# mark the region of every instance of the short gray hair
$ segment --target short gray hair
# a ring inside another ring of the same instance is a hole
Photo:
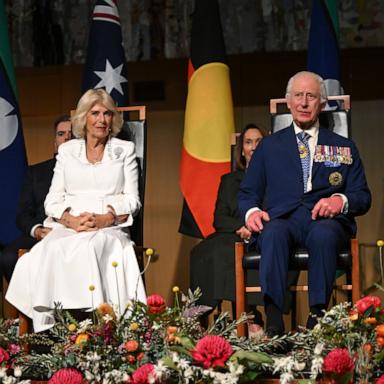
[[[300,71],[294,75],[290,78],[287,84],[286,91],[286,98],[290,96],[293,83],[295,79],[304,75],[311,76],[317,81],[318,81],[320,88],[320,98],[321,102],[326,102],[327,100],[327,93],[324,80],[321,76],[313,72],[307,71]]]
[[[102,88],[95,89],[91,89],[85,92],[78,102],[75,112],[71,120],[72,122],[72,133],[75,138],[84,138],[86,134],[86,116],[90,109],[96,104],[100,103],[112,113],[112,119],[110,136],[116,136],[120,132],[123,122],[122,114],[116,110],[116,106],[114,101],[110,95]]]

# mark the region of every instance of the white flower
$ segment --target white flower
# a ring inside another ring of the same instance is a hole
[[[180,359],[178,354],[175,352],[173,352],[171,358],[172,356],[172,361],[177,364],[178,363]]]
[[[236,375],[239,376],[243,373],[245,368],[244,366],[239,364],[240,365],[236,365],[232,362],[227,363],[229,370],[232,375]]]
[[[286,372],[282,374],[281,373],[280,379],[280,383],[283,384],[287,384],[291,383],[291,382],[294,378],[292,374],[287,372]]]
[[[183,374],[184,378],[188,379],[193,377],[194,372],[193,371],[192,367],[188,367],[188,368],[184,370]]]
[[[92,320],[90,319],[86,319],[82,321],[79,324],[77,333],[84,333],[92,324]]]
[[[159,361],[154,367],[153,373],[154,373],[156,379],[160,379],[166,373],[168,369],[167,368],[162,361]]]
[[[103,319],[106,323],[114,320],[114,318],[109,314],[105,314],[103,317]]]
[[[6,376],[6,373],[7,369],[3,367],[1,367],[0,370],[0,378],[2,378]]]
[[[20,367],[16,366],[14,368],[14,374],[13,372],[14,377],[21,377],[22,373],[22,369]]]
[[[322,343],[317,343],[314,349],[314,355],[320,355],[322,352],[324,348],[324,344]]]
[[[183,358],[182,358],[178,360],[177,366],[178,368],[184,370],[182,369],[187,369],[189,366],[189,361]]]
[[[154,322],[151,328],[154,330],[157,330],[161,328],[161,324],[156,322]]]
[[[96,353],[98,352],[88,352],[86,356],[86,359],[89,361],[99,361],[101,360],[101,356]]]

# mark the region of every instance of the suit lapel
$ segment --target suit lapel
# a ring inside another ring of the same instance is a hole
[[[284,134],[280,137],[283,142],[283,146],[282,147],[286,153],[288,158],[290,158],[294,166],[295,171],[302,175],[302,167],[299,153],[298,148],[297,141],[294,129],[293,124],[289,127],[290,128],[285,130]],[[296,148],[296,150],[292,150],[292,148]]]

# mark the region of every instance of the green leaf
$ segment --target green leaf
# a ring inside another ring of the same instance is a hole
[[[181,336],[180,338],[180,342],[182,346],[189,350],[193,349],[195,346],[191,338],[190,338],[186,336]]]
[[[273,360],[265,353],[261,352],[253,352],[249,351],[240,350],[236,352],[231,356],[230,360],[232,361],[237,359],[238,360],[248,360],[256,363],[263,364],[261,363],[268,364],[272,364]]]
[[[171,369],[177,370],[177,368],[175,364],[170,356],[166,356],[160,360],[165,366]]]
[[[188,350],[182,346],[177,345],[173,345],[169,347],[170,350],[178,353],[190,356],[191,355],[189,351],[190,350]]]

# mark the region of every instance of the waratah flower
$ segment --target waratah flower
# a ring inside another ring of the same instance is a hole
[[[197,362],[202,364],[206,369],[217,366],[224,366],[229,357],[232,355],[233,351],[231,346],[226,339],[220,336],[211,335],[207,335],[198,341],[195,347],[191,352],[193,359]]]
[[[376,384],[384,384],[384,375],[383,375],[381,376],[380,376],[378,380],[377,379]]]
[[[161,296],[157,294],[153,294],[148,297],[147,300],[148,309],[150,313],[157,314],[164,312],[166,305],[165,301],[162,296]]]
[[[134,373],[133,371],[132,377],[131,384],[148,384],[150,378],[153,379],[155,378],[154,373],[154,365],[149,363],[147,363],[138,368]]]
[[[10,357],[7,351],[1,347],[0,348],[0,363],[5,362],[3,361],[8,361]]]
[[[328,373],[334,373],[340,375],[353,371],[354,367],[354,363],[352,359],[349,355],[348,350],[346,349],[337,348],[328,353],[324,359],[323,366],[323,372]]]
[[[48,384],[80,384],[84,383],[82,374],[77,370],[73,368],[63,368],[59,370],[49,379]]]
[[[379,297],[375,296],[366,296],[356,302],[356,308],[359,314],[363,315],[368,308],[372,307],[376,308],[380,307],[381,303],[381,299]]]

